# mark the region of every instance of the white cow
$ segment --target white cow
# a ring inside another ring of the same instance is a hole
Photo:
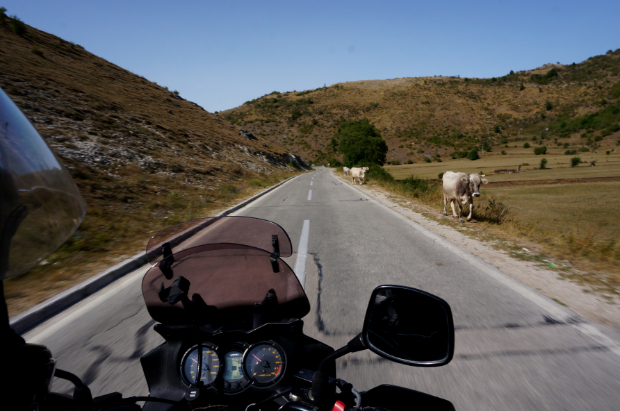
[[[480,197],[479,188],[481,184],[488,184],[488,180],[480,178],[485,175],[473,174],[457,173],[449,171],[442,176],[443,184],[444,207],[443,212],[447,217],[447,211],[446,206],[448,201],[450,202],[454,218],[458,218],[460,222],[464,222],[461,217],[464,204],[469,204],[469,214],[466,221],[471,221],[474,206],[473,201],[473,197]],[[459,209],[459,215],[456,214],[454,205],[455,201],[458,205]]]
[[[350,169],[350,175],[352,179],[352,184],[356,183],[355,182],[355,178],[359,180],[359,184],[362,185],[364,181],[365,176],[365,172],[369,170],[369,168],[368,167],[364,167],[360,168],[355,167]]]
[[[351,169],[347,167],[343,167],[343,171],[345,175],[350,175],[350,171]]]

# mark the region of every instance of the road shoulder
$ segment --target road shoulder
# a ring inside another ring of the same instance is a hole
[[[389,193],[375,185],[364,184],[352,186],[380,203],[440,236],[467,252],[480,258],[500,270],[504,273],[559,303],[566,306],[578,314],[593,321],[609,325],[620,331],[620,308],[599,296],[576,284],[563,279],[554,271],[545,268],[538,264],[517,259],[511,256],[505,251],[495,248],[492,242],[480,241],[452,227],[442,224],[438,220],[445,217],[438,212],[412,202],[410,199]],[[351,183],[334,172],[335,177],[347,184]]]

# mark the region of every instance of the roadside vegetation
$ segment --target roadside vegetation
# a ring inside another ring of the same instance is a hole
[[[449,161],[438,167],[434,165],[398,166],[386,166],[384,173],[394,177],[374,178],[374,182],[388,191],[423,205],[440,221],[494,242],[517,257],[535,261],[558,270],[560,276],[581,284],[588,290],[594,290],[604,295],[620,295],[620,245],[617,234],[620,230],[620,220],[615,217],[615,200],[620,194],[620,159],[617,155],[611,158],[604,154],[597,155],[603,162],[595,167],[591,167],[592,160],[573,168],[566,160],[561,163],[553,162],[553,169],[523,166],[520,173],[493,172],[501,155],[488,157],[474,166],[462,167],[468,164],[457,160]],[[442,217],[443,205],[440,176],[443,171],[450,170],[481,173],[481,168],[491,184],[481,186],[481,197],[475,200],[474,216],[471,223],[460,224],[452,220],[450,206],[447,219]],[[421,179],[424,183],[410,184]],[[412,177],[412,172],[416,172],[419,177]],[[530,156],[533,165],[535,156]]]

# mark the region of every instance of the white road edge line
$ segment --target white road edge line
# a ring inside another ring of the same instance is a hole
[[[298,278],[301,285],[305,290],[305,275],[307,255],[308,248],[309,232],[309,220],[304,220],[302,231],[300,238],[299,244],[297,250],[297,258],[294,270],[296,275]]]
[[[579,331],[583,334],[587,335],[599,344],[604,346],[616,355],[620,356],[620,343],[609,337],[603,333],[592,324],[582,323],[571,323],[577,314],[568,309],[565,309],[504,273],[500,270],[481,259],[460,248],[446,239],[438,235],[394,210],[367,196],[365,196],[394,215],[404,221],[413,228],[442,246],[478,268],[483,272],[528,300],[535,304],[541,309],[545,311],[557,320],[567,323]],[[366,195],[352,185],[344,184],[348,187],[362,194]]]
[[[313,186],[313,182],[312,180],[310,185]]]
[[[307,201],[311,201],[312,197],[312,190],[310,190],[308,196]]]

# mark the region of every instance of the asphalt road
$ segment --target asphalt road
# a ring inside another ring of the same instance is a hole
[[[305,333],[334,346],[341,346],[360,331],[371,291],[378,284],[404,284],[438,295],[451,304],[456,330],[456,348],[453,362],[441,368],[414,368],[388,362],[367,351],[345,357],[338,362],[339,375],[360,390],[387,383],[409,387],[450,400],[458,410],[617,410],[620,406],[620,334],[602,325],[592,323],[508,277],[483,261],[466,253],[335,178],[330,170],[320,169],[294,179],[234,214],[268,219],[279,223],[290,235],[295,252],[287,261],[302,279],[313,309],[305,319]],[[147,389],[138,358],[163,340],[151,329],[154,323],[146,313],[140,291],[140,281],[147,268],[141,268],[26,334],[27,340],[48,345],[57,358],[59,367],[81,375],[96,395],[119,390],[126,395],[145,395]],[[68,390],[67,385],[55,384],[55,391]],[[307,253],[297,253],[300,243]]]

